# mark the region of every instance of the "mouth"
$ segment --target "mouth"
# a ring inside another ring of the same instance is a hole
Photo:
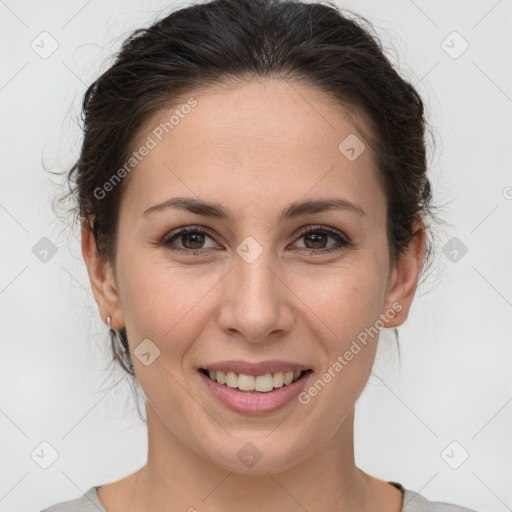
[[[233,372],[233,371],[210,370],[203,368],[198,370],[212,381],[223,386],[242,393],[253,394],[262,394],[269,393],[277,389],[291,385],[298,381],[306,378],[312,373],[312,369],[302,370],[279,371],[260,375],[253,375]]]

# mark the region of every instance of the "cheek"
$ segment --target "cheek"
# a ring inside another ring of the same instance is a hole
[[[187,266],[171,262],[164,254],[153,257],[142,251],[134,251],[119,266],[120,277],[123,284],[123,310],[131,342],[135,348],[146,337],[155,342],[161,351],[176,356],[187,349],[192,340],[196,339],[211,319],[212,310],[222,306],[222,301],[218,295],[223,286],[223,279],[228,278],[225,267],[214,269],[210,266]],[[291,272],[282,276],[294,292],[289,298],[289,307],[299,310],[309,324],[306,328],[314,329],[312,336],[325,339],[331,351],[339,351],[357,335],[376,323],[380,311],[381,289],[383,285],[380,269],[368,264],[370,255],[360,254],[359,258],[345,262],[329,269],[316,269],[314,273]],[[173,358],[176,362],[182,358]]]
[[[320,323],[323,335],[321,337],[326,358],[322,362],[322,368],[330,374],[325,376],[325,381],[336,381],[344,390],[343,395],[353,388],[353,392],[363,387],[371,371],[375,355],[380,332],[379,321],[382,304],[380,298],[383,284],[382,277],[370,268],[345,268],[345,269],[320,281],[319,292],[305,297],[304,302],[312,305],[310,316],[311,322]],[[335,383],[334,388],[338,387]]]
[[[199,338],[209,316],[206,310],[212,297],[211,292],[218,278],[206,275],[202,276],[193,275],[193,269],[188,269],[167,263],[162,264],[148,259],[132,259],[126,262],[122,278],[124,295],[123,312],[129,335],[132,358],[138,381],[147,398],[156,409],[161,409],[163,403],[166,410],[183,411],[189,406],[190,396],[183,392],[183,362],[194,341]],[[149,352],[154,360],[148,365],[136,356],[143,351],[137,348],[151,346]],[[149,339],[152,344],[148,344],[142,345],[143,340]]]
[[[324,418],[323,428],[327,431],[337,431],[347,411],[352,408],[364,389],[370,376],[374,361],[380,332],[375,325],[379,313],[372,286],[361,281],[349,284],[345,279],[346,286],[326,289],[323,298],[323,307],[319,308],[322,320],[329,327],[322,341],[324,353],[321,368],[299,397],[300,403],[317,411],[318,415]]]
[[[346,264],[343,269],[339,268],[312,281],[308,281],[306,286],[301,286],[301,298],[309,307],[311,311],[309,315],[317,317],[317,321],[321,320],[331,339],[346,342],[349,337],[355,336],[366,328],[373,326],[378,319],[381,312],[382,302],[382,291],[384,284],[383,278],[375,270],[367,267]]]
[[[186,350],[191,341],[197,337],[209,317],[206,311],[215,293],[215,286],[222,277],[223,273],[201,272],[196,268],[173,264],[168,261],[151,261],[147,258],[131,259],[126,261],[122,278],[124,295],[126,299],[123,304],[123,312],[132,344],[135,348],[142,340],[148,338],[156,344],[162,353],[175,356],[168,361],[178,363],[181,359],[178,355]]]

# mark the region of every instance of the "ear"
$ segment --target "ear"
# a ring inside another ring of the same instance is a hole
[[[388,328],[396,327],[404,323],[408,316],[411,305],[415,294],[424,257],[425,245],[425,226],[421,220],[417,220],[414,224],[413,228],[414,235],[405,253],[403,253],[391,272],[388,282],[388,289],[385,302],[385,311],[393,310],[397,313],[391,319],[384,313],[381,317],[385,327]]]
[[[82,254],[87,267],[92,289],[99,311],[101,317],[107,324],[107,317],[111,315],[111,328],[118,329],[124,327],[124,320],[121,309],[117,286],[115,280],[114,273],[110,264],[101,259],[98,253],[96,241],[92,229],[92,224],[90,220],[84,220],[82,223],[81,236],[81,242]]]

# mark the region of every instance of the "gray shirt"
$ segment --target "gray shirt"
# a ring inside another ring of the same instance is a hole
[[[401,484],[394,482],[388,482],[403,491],[403,506],[400,512],[475,512],[474,510],[452,504],[437,501],[433,502],[428,500],[424,497],[417,493],[404,488]],[[96,490],[101,486],[93,486],[88,491],[78,498],[58,503],[51,506],[40,512],[107,512],[100,501]]]

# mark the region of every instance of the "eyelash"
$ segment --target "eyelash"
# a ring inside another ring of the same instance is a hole
[[[310,255],[319,254],[325,254],[343,250],[354,245],[347,238],[342,235],[339,231],[329,227],[323,226],[315,226],[303,232],[299,235],[298,239],[302,238],[307,235],[313,233],[321,233],[326,234],[333,238],[338,242],[339,246],[334,248],[320,249],[316,250],[312,249],[302,248],[302,250],[310,251]],[[173,251],[179,253],[184,253],[196,255],[201,255],[209,250],[207,249],[183,249],[170,246],[172,242],[185,234],[194,233],[205,234],[211,238],[215,238],[213,232],[206,228],[192,226],[179,229],[180,230],[171,232],[162,242],[163,245]]]

